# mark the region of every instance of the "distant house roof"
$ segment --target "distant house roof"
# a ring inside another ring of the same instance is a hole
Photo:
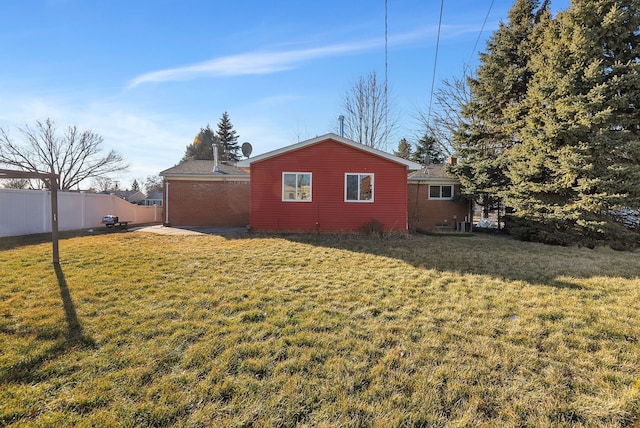
[[[153,192],[145,199],[147,200],[163,200],[163,192]]]
[[[454,175],[447,172],[447,164],[429,164],[425,165],[419,170],[409,173],[408,178],[408,182],[431,181],[447,181],[458,182],[458,179]]]
[[[139,191],[123,191],[117,190],[119,191],[104,191],[100,193],[105,194],[113,194],[120,198],[133,203],[138,202],[145,199],[145,195]]]
[[[167,169],[161,172],[159,176],[168,177],[175,179],[194,179],[215,181],[236,180],[249,180],[249,173],[233,165],[222,162],[219,163],[218,171],[214,171],[215,163],[213,160],[191,160]]]
[[[237,164],[238,167],[249,167],[252,163],[257,162],[289,152],[328,140],[332,140],[345,145],[367,153],[373,154],[399,164],[405,165],[408,170],[415,170],[420,169],[421,165],[412,161],[407,160],[357,142],[353,141],[332,133],[328,134],[277,149],[252,158],[240,161]]]

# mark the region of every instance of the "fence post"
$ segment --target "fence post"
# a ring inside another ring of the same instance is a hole
[[[43,189],[42,192],[42,229],[41,233],[45,233],[49,232],[48,225],[49,215],[48,217],[47,203],[49,198],[49,192]]]
[[[51,198],[52,240],[53,264],[59,264],[59,253],[58,230],[58,184],[58,176],[52,173],[50,176]]]
[[[86,201],[85,196],[86,196],[85,192],[80,192],[81,196],[81,200],[80,198],[81,204],[81,223],[83,230],[86,226],[85,215],[85,205]]]

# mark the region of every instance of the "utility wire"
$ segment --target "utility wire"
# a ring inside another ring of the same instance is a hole
[[[429,106],[427,116],[427,126],[429,125],[431,112],[432,108],[432,103],[435,84],[435,79],[436,75],[438,54],[439,48],[439,44],[441,31],[442,21],[444,2],[444,0],[441,0],[441,5],[440,9],[438,29],[436,46],[434,63],[433,72],[429,102]]]
[[[384,95],[384,104],[385,126],[385,133],[384,131],[385,139],[385,146],[389,145],[388,144],[388,2],[389,1],[385,0],[385,72]]]
[[[476,49],[478,45],[480,39],[483,32],[489,16],[493,6],[494,2],[494,0],[492,0],[489,6],[489,8],[486,15],[479,33],[474,45],[472,52],[467,63],[470,63],[472,58],[476,52]]]

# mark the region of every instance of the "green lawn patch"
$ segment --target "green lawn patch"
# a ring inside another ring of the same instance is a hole
[[[478,426],[629,426],[640,418],[640,254],[608,250],[552,247],[481,234],[463,239],[417,235],[408,237],[314,236],[224,238],[216,236],[166,236],[134,232],[65,238],[60,243],[61,268],[51,266],[50,243],[10,244],[0,254],[0,426]]]

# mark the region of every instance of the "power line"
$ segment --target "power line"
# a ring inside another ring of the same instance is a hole
[[[385,78],[384,89],[385,127],[385,147],[388,143],[388,94],[388,2],[389,1],[385,0]]]
[[[427,127],[429,125],[432,106],[432,102],[435,84],[435,80],[437,67],[437,61],[438,57],[440,36],[441,32],[442,20],[443,14],[444,0],[441,0],[441,5],[440,9],[438,29],[436,46],[434,62],[433,72],[429,102],[429,106],[427,116]]]
[[[494,3],[494,0],[492,0],[489,6],[489,8],[486,15],[479,33],[474,45],[473,49],[468,61],[466,62],[470,63],[473,56],[476,52],[476,49],[486,24],[491,11]]]

